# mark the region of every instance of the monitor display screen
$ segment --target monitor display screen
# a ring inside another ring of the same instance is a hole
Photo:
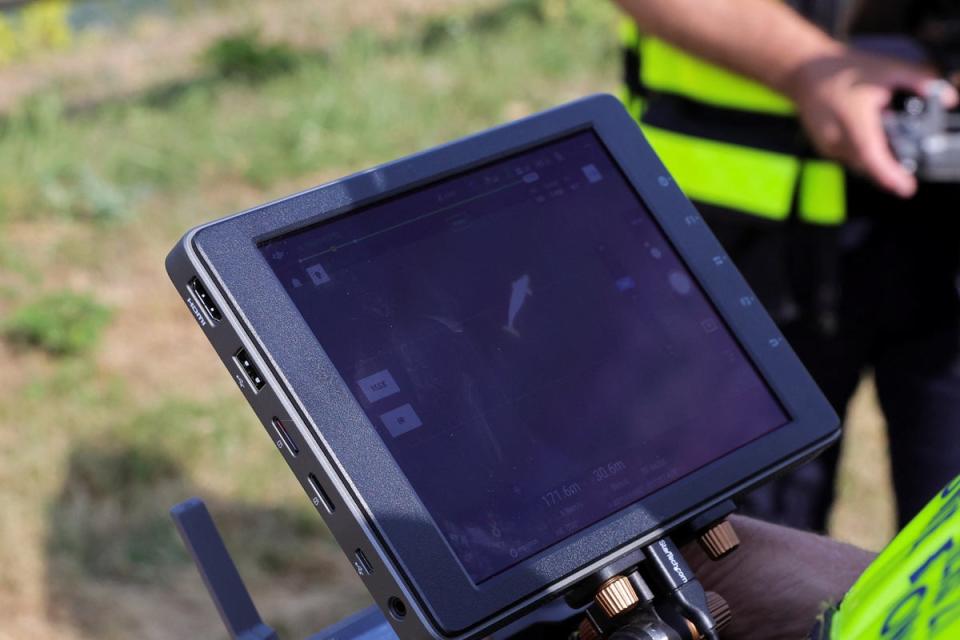
[[[323,222],[264,241],[260,249],[473,581],[479,583],[790,421],[786,413],[594,132],[585,130]]]

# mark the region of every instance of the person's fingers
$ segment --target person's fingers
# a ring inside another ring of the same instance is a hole
[[[891,88],[905,90],[917,95],[926,97],[931,95],[935,89],[939,87],[941,104],[948,109],[954,108],[960,104],[960,95],[955,87],[944,79],[937,76],[934,70],[910,65],[899,65],[893,65],[887,70],[885,79],[887,85]]]
[[[931,82],[938,80],[934,70],[919,66],[893,62],[884,69],[882,83],[893,89],[901,89],[919,95],[925,95]]]
[[[909,198],[916,192],[917,186],[916,180],[895,158],[890,148],[882,121],[882,109],[889,97],[885,92],[877,92],[873,99],[865,103],[856,121],[849,123],[849,133],[854,157],[853,164],[859,167],[881,187],[903,198]]]
[[[945,80],[934,80],[927,83],[924,88],[924,92],[922,95],[927,96],[931,95],[935,90],[939,90],[939,98],[944,107],[948,109],[952,109],[960,105],[960,93],[954,85]]]

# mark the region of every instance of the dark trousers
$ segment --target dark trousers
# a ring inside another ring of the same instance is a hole
[[[848,222],[841,228],[814,227],[790,220],[786,224],[759,223],[731,213],[701,207],[712,227],[841,417],[863,373],[872,370],[888,430],[899,525],[904,526],[936,492],[960,472],[960,298],[957,293],[960,270],[960,185],[922,185],[916,198],[904,201],[882,193],[860,180],[848,180]],[[795,527],[824,531],[834,495],[839,448],[834,447],[816,460],[768,484],[746,498],[743,512]]]

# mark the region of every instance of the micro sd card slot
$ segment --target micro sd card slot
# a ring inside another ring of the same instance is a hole
[[[335,507],[322,487],[318,479],[313,473],[309,473],[307,478],[311,493],[311,499],[314,505],[318,507],[322,506],[329,513],[334,513]]]

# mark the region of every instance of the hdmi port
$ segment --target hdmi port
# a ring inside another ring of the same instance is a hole
[[[189,289],[198,303],[204,307],[213,320],[218,321],[222,320],[222,314],[214,302],[204,286],[197,277],[193,277],[188,284]]]

